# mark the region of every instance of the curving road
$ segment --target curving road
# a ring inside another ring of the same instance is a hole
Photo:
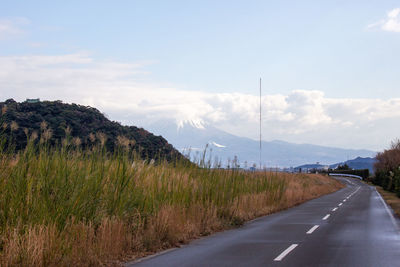
[[[400,266],[400,243],[399,220],[393,217],[392,213],[374,188],[352,178],[339,178],[346,183],[347,187],[332,194],[315,199],[288,210],[254,220],[241,228],[222,232],[202,239],[196,240],[181,248],[173,249],[126,265],[131,267],[148,266],[292,266],[358,266],[367,267]]]

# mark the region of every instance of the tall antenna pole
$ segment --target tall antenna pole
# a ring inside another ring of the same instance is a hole
[[[261,110],[262,112],[261,107],[261,76],[260,79],[259,83],[260,89],[259,87],[260,91],[260,107],[259,105],[260,111],[260,115],[259,113],[260,117],[260,133],[259,138],[260,136],[259,143],[259,159],[260,169],[262,169],[262,159],[261,161],[262,155],[261,157],[262,153],[262,146],[261,139],[262,137],[261,132],[262,134],[261,129],[261,125],[262,125],[261,123],[262,119]]]

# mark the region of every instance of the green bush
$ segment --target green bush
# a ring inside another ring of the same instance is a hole
[[[342,169],[343,170],[338,169],[336,170],[329,171],[332,173],[345,174],[349,174],[354,175],[361,176],[364,180],[369,178],[370,175],[369,170],[369,169],[354,170],[350,170]]]

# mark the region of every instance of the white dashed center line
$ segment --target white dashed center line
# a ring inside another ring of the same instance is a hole
[[[290,246],[285,250],[278,256],[273,260],[275,261],[280,261],[285,257],[299,245],[297,244],[293,244]],[[344,202],[345,202],[356,193],[360,188],[359,186],[356,190],[345,198],[342,202],[337,205],[339,206],[332,209],[333,212],[337,210],[338,208],[338,207],[342,206]],[[306,233],[307,234],[312,234],[319,226],[320,225],[315,225],[309,229]],[[330,214],[326,214],[322,219],[323,220],[327,220],[330,216]],[[350,183],[354,185],[354,184],[350,182]]]
[[[273,260],[276,261],[280,261],[286,256],[299,245],[297,244],[293,244],[290,246],[277,257]]]
[[[330,214],[328,214],[321,220],[327,220],[330,216]]]
[[[318,225],[314,225],[310,230],[305,233],[307,234],[311,234],[320,226]]]

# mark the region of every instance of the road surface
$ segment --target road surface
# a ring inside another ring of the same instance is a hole
[[[126,264],[133,267],[148,266],[274,266],[352,266],[368,267],[400,266],[400,243],[399,220],[395,218],[375,189],[355,179],[349,178],[339,178],[346,183],[347,187],[332,194],[315,199],[288,210],[254,220],[241,228],[218,233],[208,237],[193,241],[188,245]]]

